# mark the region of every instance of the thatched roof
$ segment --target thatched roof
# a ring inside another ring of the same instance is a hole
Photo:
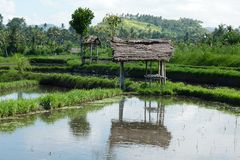
[[[94,36],[92,35],[84,39],[84,44],[86,45],[93,44],[100,45],[101,43],[98,37],[96,36]]]
[[[172,137],[170,132],[167,131],[166,127],[160,124],[160,125],[153,124],[141,122],[123,122],[113,121],[112,124],[110,142],[112,145],[115,144],[137,144],[150,145],[154,145],[162,147],[165,149],[168,148],[169,145]]]
[[[171,44],[171,41],[167,40],[160,39],[140,40],[123,40],[119,38],[115,37],[112,39],[113,59],[115,61],[158,61],[162,60],[167,61],[172,57],[173,52],[173,48]]]

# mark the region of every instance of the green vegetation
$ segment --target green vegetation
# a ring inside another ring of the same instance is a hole
[[[52,55],[67,52],[75,45],[78,44],[78,39],[76,33],[71,29],[65,29],[63,24],[61,28],[53,26],[51,28],[47,28],[47,24],[40,26],[28,26],[25,21],[25,19],[21,18],[14,17],[14,18],[10,20],[5,26],[1,22],[0,33],[1,34],[0,41],[0,55],[7,57],[16,54],[14,53],[19,53],[29,55]]]
[[[125,64],[126,77],[132,78],[140,81],[127,80],[127,90],[141,94],[158,95],[176,95],[197,97],[202,99],[223,102],[236,105],[240,105],[240,93],[237,89],[225,88],[209,88],[219,86],[240,87],[240,33],[239,29],[235,29],[230,26],[220,25],[211,33],[206,31],[201,25],[201,21],[184,18],[177,20],[169,20],[154,16],[146,15],[134,15],[126,14],[119,17],[114,15],[106,15],[102,22],[94,26],[89,27],[95,14],[87,8],[78,8],[72,15],[69,29],[65,29],[63,23],[61,28],[53,27],[47,28],[47,24],[40,26],[28,26],[23,18],[14,18],[5,25],[1,22],[3,18],[0,14],[1,21],[0,26],[0,91],[10,90],[16,88],[37,85],[41,84],[75,89],[118,88],[118,78],[113,79],[89,76],[71,75],[65,73],[116,77],[119,73],[119,65],[108,61],[112,56],[110,45],[111,36],[117,36],[121,38],[141,38],[145,39],[154,38],[167,38],[172,40],[175,47],[175,55],[167,66],[167,76],[172,82],[168,82],[166,86],[160,86],[153,82],[150,87],[141,81],[144,79],[145,70],[145,66],[144,62],[130,63]],[[119,90],[106,90],[97,89],[88,91],[82,90],[75,90],[64,94],[58,93],[49,94],[41,98],[30,100],[24,100],[0,102],[0,117],[9,116],[41,110],[55,109],[84,102],[106,97],[109,95],[119,94]],[[97,64],[91,64],[85,63],[85,58],[89,56],[89,50],[83,48],[83,39],[91,34],[96,35],[100,38],[102,46],[99,50],[101,63]],[[79,37],[81,44],[81,60],[77,55],[69,54],[70,48],[78,46]],[[194,84],[204,84],[206,87],[190,85],[182,83],[173,83],[177,81]],[[153,72],[157,74],[157,63],[153,63]],[[34,72],[45,72],[43,73],[32,73]],[[103,97],[100,96],[102,92]]]
[[[3,92],[16,89],[21,88],[27,87],[31,87],[35,86],[39,84],[39,82],[34,80],[21,80],[21,81],[5,82],[0,83],[0,92]]]
[[[136,21],[137,20],[124,19],[122,23],[123,23],[123,26],[130,30],[132,28],[134,28],[134,30],[145,30],[149,29],[152,32],[161,32],[161,28],[153,24],[144,22]]]
[[[83,64],[85,63],[83,47],[83,37],[86,33],[91,22],[94,17],[94,13],[88,8],[78,8],[72,15],[72,20],[69,22],[72,28],[80,35],[80,39],[81,55],[81,60]]]
[[[65,110],[55,110],[50,112],[52,113],[47,113],[36,115],[31,115],[25,116],[20,118],[20,116],[16,118],[3,120],[0,120],[0,132],[4,132],[10,133],[14,132],[17,128],[21,128],[32,125],[34,124],[36,120],[40,120],[48,124],[52,124],[63,118],[67,117],[71,119],[72,120],[68,123],[71,123],[71,128],[73,124],[72,123],[77,119],[86,117],[86,114],[90,111],[94,111],[100,109],[105,106],[105,105],[115,103],[113,102],[117,102],[121,99],[118,97],[111,97],[111,99],[109,98],[103,100],[95,101],[97,102],[92,102],[85,104],[80,104],[84,106],[80,108],[73,108]],[[80,128],[82,125],[83,121],[80,122]]]
[[[149,86],[148,84],[142,83],[134,83],[129,86],[135,89],[134,90],[140,94],[149,95],[177,95],[191,97],[195,97],[211,101],[216,101],[230,104],[235,105],[240,105],[240,91],[235,89],[225,88],[206,88],[199,86],[188,85],[183,83],[179,83],[167,82],[166,86],[162,86],[156,83],[153,83]],[[240,110],[236,110],[239,112],[240,114]]]
[[[118,84],[116,80],[107,79],[107,78],[94,77],[80,76],[65,74],[51,74],[37,73],[33,73],[29,72],[23,75],[29,79],[33,79],[38,80],[41,85],[45,85],[56,86],[61,87],[74,89],[75,88],[80,89],[84,89],[103,88],[116,88]]]
[[[167,77],[172,81],[179,81],[198,84],[208,84],[212,85],[239,87],[240,85],[239,80],[240,82],[240,73],[238,70],[234,69],[228,69],[226,68],[220,69],[216,67],[206,67],[208,68],[200,67],[185,66],[173,65],[171,64],[167,66]],[[118,76],[119,72],[119,65],[115,64],[111,63],[113,64],[95,64],[80,66],[73,66],[71,72],[76,72],[88,74],[110,75],[114,76]],[[142,79],[144,78],[145,70],[145,65],[142,63],[138,63],[132,64],[130,63],[125,65],[125,72],[127,77],[132,78],[138,78]],[[153,64],[153,73],[157,73],[157,64]]]
[[[92,90],[73,90],[69,92],[63,93],[55,93],[44,96],[37,99],[23,100],[17,100],[1,101],[0,104],[0,117],[13,116],[17,114],[26,114],[31,112],[47,110],[54,109],[56,109],[64,107],[68,107],[76,105],[80,105],[83,103],[101,99],[111,97],[122,94],[121,90],[117,89],[94,89]]]
[[[174,57],[171,59],[171,63],[178,64],[190,65],[201,66],[214,66],[235,67],[239,67],[240,63],[240,46],[239,44],[233,45],[218,45],[210,46],[206,44],[198,45],[189,45],[183,44],[177,46]]]
[[[117,33],[116,32],[116,31],[118,27],[122,22],[122,19],[116,15],[106,15],[103,20],[103,22],[107,24],[108,27],[111,32],[111,37],[115,37]]]

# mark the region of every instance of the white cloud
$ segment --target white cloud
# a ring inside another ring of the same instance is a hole
[[[15,4],[13,0],[0,0],[0,14],[2,14],[5,19],[4,20],[5,23],[10,19],[14,17],[15,11]]]

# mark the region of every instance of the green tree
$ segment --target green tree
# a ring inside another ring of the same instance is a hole
[[[9,30],[9,34],[8,41],[9,39],[8,48],[8,53],[10,54],[23,51],[25,39],[24,35],[23,34],[25,28],[26,30],[26,24],[24,19],[22,18],[13,18],[13,19],[9,21],[7,25],[7,29]]]
[[[7,27],[10,29],[16,29],[20,30],[25,28],[26,27],[26,23],[24,18],[16,18],[18,17],[14,18],[7,23]]]
[[[90,24],[91,24],[91,22],[94,17],[94,13],[88,8],[78,8],[72,15],[72,20],[69,22],[72,28],[74,28],[76,32],[80,35],[80,40],[81,54],[81,58],[83,65],[85,62],[84,58],[83,45],[83,38],[84,34],[86,34]]]
[[[103,21],[108,24],[108,26],[111,31],[111,37],[117,36],[116,35],[116,30],[117,30],[119,25],[122,23],[122,19],[118,16],[116,15],[112,15],[108,14],[104,17]]]
[[[4,51],[4,54],[7,58],[8,54],[7,48],[8,46],[8,31],[6,29],[2,29],[1,31],[0,29],[0,36],[1,34],[0,39],[0,51],[1,49],[3,53]]]

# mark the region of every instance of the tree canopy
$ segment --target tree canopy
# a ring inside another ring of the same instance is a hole
[[[78,34],[82,35],[87,32],[87,30],[89,26],[90,25],[92,20],[94,17],[94,13],[88,8],[78,8],[72,15],[72,20],[69,22],[70,24],[75,30]]]

